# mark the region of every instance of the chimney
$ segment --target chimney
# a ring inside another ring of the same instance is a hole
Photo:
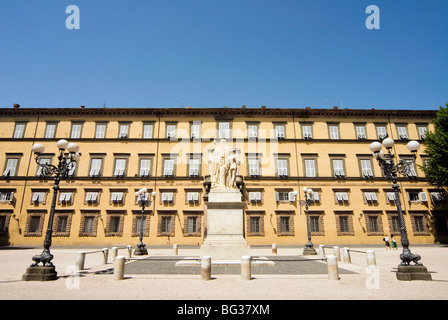
[[[84,109],[86,107],[84,106],[80,106],[80,108]]]
[[[18,104],[13,104],[14,109],[16,109],[20,108],[20,105]]]

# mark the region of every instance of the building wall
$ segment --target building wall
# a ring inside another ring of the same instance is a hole
[[[39,245],[43,243],[53,196],[53,180],[35,176],[38,168],[31,150],[33,144],[39,142],[47,146],[44,155],[56,164],[59,153],[55,144],[60,138],[80,144],[80,158],[74,176],[60,182],[60,193],[73,193],[69,201],[58,201],[56,206],[53,245],[106,245],[138,243],[137,220],[141,215],[134,193],[143,187],[158,194],[146,210],[147,214],[144,242],[151,245],[174,243],[181,245],[202,244],[206,230],[207,185],[209,170],[209,155],[218,137],[219,122],[229,122],[230,143],[236,148],[240,161],[239,174],[243,180],[242,198],[245,203],[245,235],[249,244],[304,244],[308,241],[305,209],[300,200],[304,199],[303,187],[313,188],[320,200],[311,202],[309,213],[313,229],[312,240],[314,244],[355,244],[381,243],[384,235],[394,233],[399,242],[399,231],[392,231],[397,213],[395,203],[387,201],[387,193],[392,191],[391,183],[382,177],[381,171],[369,149],[370,143],[378,139],[377,126],[384,126],[389,136],[396,141],[394,151],[400,159],[410,154],[406,148],[407,141],[398,139],[399,127],[406,127],[409,138],[422,142],[418,129],[423,126],[432,131],[432,121],[436,111],[425,111],[322,109],[242,109],[89,109],[1,109],[0,114],[0,164],[4,175],[9,158],[18,158],[16,173],[0,177],[0,193],[14,192],[12,199],[0,202],[0,217],[4,230],[0,237],[0,243],[16,245]],[[437,191],[425,181],[424,172],[416,167],[416,176],[400,178],[401,198],[410,243],[432,243],[446,240],[446,201],[434,201],[430,193]],[[198,176],[189,177],[189,158],[201,158]],[[140,177],[140,159],[152,160],[149,177]],[[102,158],[100,177],[90,177],[93,158]],[[172,178],[164,176],[164,159],[173,159],[175,164]],[[114,177],[116,159],[125,159],[124,177]],[[259,176],[250,176],[249,159],[256,159],[260,162]],[[373,177],[363,177],[361,160],[370,160]],[[316,177],[308,177],[306,164],[311,158],[316,162]],[[287,176],[278,177],[278,159],[286,159]],[[200,139],[191,139],[191,124],[200,124]],[[333,160],[339,160],[345,175],[336,178]],[[97,123],[105,123],[105,138],[96,138]],[[152,138],[144,138],[143,127],[146,123],[153,125]],[[275,125],[284,126],[285,138],[276,139]],[[48,124],[56,124],[54,137],[45,139]],[[98,204],[86,200],[87,192],[98,192]],[[257,139],[249,138],[249,125],[258,125]],[[20,123],[27,123],[22,137],[13,137]],[[35,192],[43,192],[46,198],[40,204],[33,201]],[[111,201],[112,192],[123,192],[123,202]],[[423,146],[417,154],[416,163],[421,166],[425,158]],[[123,123],[129,127],[126,137],[119,139],[120,127]],[[304,139],[303,126],[311,126],[312,139]],[[176,126],[175,138],[166,138],[169,125]],[[357,126],[365,127],[366,139],[358,139]],[[70,138],[78,123],[82,126],[79,138]],[[199,192],[198,201],[188,201],[188,192]],[[331,126],[338,127],[339,139],[331,139]],[[162,194],[173,192],[173,202],[162,201]],[[297,199],[283,198],[286,193],[298,191]],[[260,200],[252,201],[249,192],[260,192]],[[375,193],[376,201],[366,201],[366,192]],[[415,194],[426,193],[427,200],[415,200]],[[337,200],[339,193],[346,194],[347,200]],[[83,232],[91,221],[93,226],[88,233]],[[188,222],[196,221],[196,228],[189,228]],[[286,192],[277,197],[276,192]]]

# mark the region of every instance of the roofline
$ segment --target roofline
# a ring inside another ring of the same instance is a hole
[[[186,115],[197,116],[209,116],[217,118],[226,117],[244,116],[249,117],[261,116],[282,117],[309,118],[336,117],[366,117],[370,118],[385,117],[427,118],[435,118],[438,110],[413,110],[383,109],[379,110],[375,109],[340,109],[336,107],[329,109],[295,108],[269,108],[265,107],[257,108],[247,108],[244,106],[241,108],[137,108],[87,108],[83,107],[79,108],[22,108],[18,107],[12,108],[0,108],[0,116],[53,116],[57,115],[90,116],[155,116],[159,117]]]

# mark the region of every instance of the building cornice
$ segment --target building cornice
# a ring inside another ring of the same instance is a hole
[[[263,107],[261,108],[22,108],[0,109],[0,116],[21,117],[44,116],[65,116],[88,117],[96,116],[115,117],[123,116],[154,117],[202,116],[215,117],[213,118],[237,117],[252,118],[261,117],[284,118],[308,119],[309,118],[333,118],[337,117],[364,118],[377,118],[388,117],[395,118],[432,119],[436,117],[437,110],[398,110],[388,109],[384,110],[368,109],[340,109],[336,107],[329,109],[295,108],[267,108]]]

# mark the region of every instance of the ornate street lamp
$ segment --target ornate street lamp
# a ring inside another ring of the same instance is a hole
[[[311,241],[311,234],[309,216],[309,211],[308,209],[310,204],[313,199],[313,190],[309,188],[305,187],[303,189],[305,196],[305,200],[300,200],[300,204],[301,206],[305,205],[305,209],[307,226],[307,232],[308,242],[309,243],[305,244],[305,247],[303,251],[303,255],[317,255],[317,253],[312,242]]]
[[[401,205],[399,190],[399,186],[397,182],[398,174],[406,176],[413,171],[413,162],[415,162],[417,152],[420,146],[417,141],[412,141],[408,142],[407,147],[413,157],[412,163],[401,159],[396,163],[394,159],[395,155],[391,152],[394,145],[394,140],[390,138],[386,138],[381,142],[374,142],[370,144],[370,148],[381,169],[382,169],[386,178],[392,181],[392,185],[395,195],[395,199],[400,225],[401,243],[403,247],[403,250],[400,256],[401,261],[398,268],[397,277],[398,280],[431,280],[431,276],[427,271],[426,267],[424,267],[422,263],[418,262],[421,258],[420,255],[411,253],[409,246],[409,242]],[[387,149],[387,154],[382,151],[383,145]],[[415,265],[410,266],[410,262],[414,262]]]
[[[145,212],[145,206],[149,206],[151,203],[151,201],[148,196],[149,195],[147,192],[147,188],[143,188],[134,194],[136,195],[139,206],[143,209],[141,211],[140,232],[139,240],[140,240],[135,251],[134,252],[135,255],[146,255],[148,254],[145,243],[144,245],[143,243],[144,223],[145,216],[144,218]],[[151,193],[152,197],[155,197],[157,193],[155,191]]]
[[[45,239],[43,244],[44,248],[42,254],[32,257],[34,264],[31,265],[21,279],[27,281],[36,281],[57,280],[57,273],[52,262],[53,256],[50,252],[51,242],[52,244],[53,223],[58,190],[60,181],[67,178],[70,170],[74,169],[76,162],[79,161],[79,145],[76,143],[70,143],[62,138],[56,143],[59,150],[58,163],[56,166],[48,163],[41,163],[40,158],[45,149],[44,145],[37,143],[33,145],[32,150],[35,155],[35,161],[41,168],[41,176],[47,178],[54,176],[53,196],[47,229]],[[69,152],[68,155],[64,155],[66,150]],[[42,262],[42,266],[37,265]]]

